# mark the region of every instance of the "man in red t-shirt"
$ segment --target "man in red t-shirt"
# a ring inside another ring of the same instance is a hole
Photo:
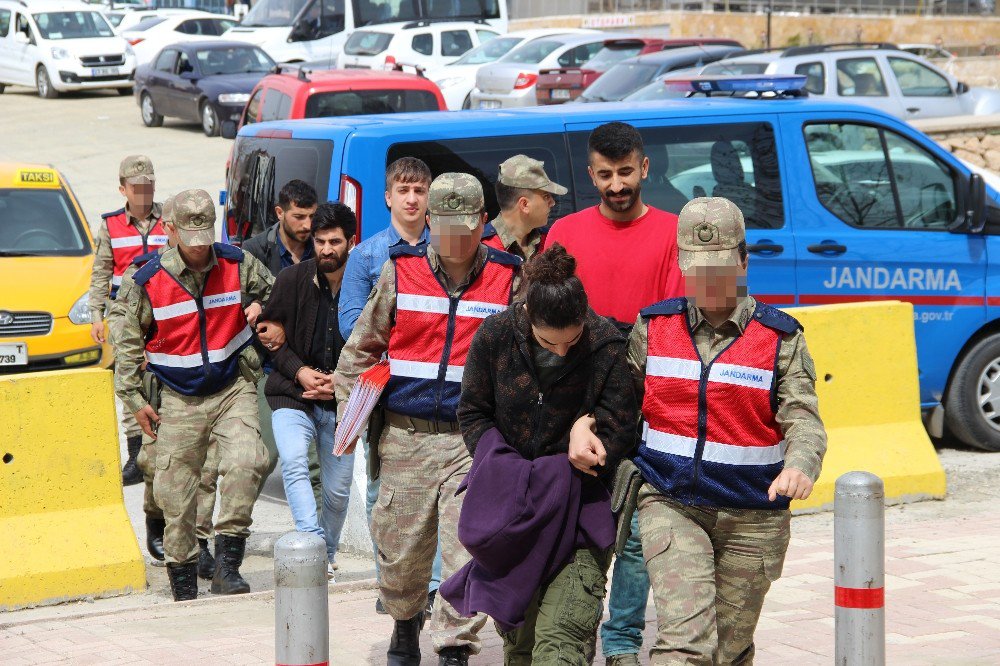
[[[644,204],[641,197],[642,182],[649,172],[649,159],[645,156],[641,135],[633,126],[620,122],[611,122],[596,128],[589,137],[589,174],[601,197],[601,204],[567,216],[555,222],[546,238],[546,246],[559,242],[577,259],[579,277],[583,283],[591,306],[598,314],[612,319],[624,329],[631,326],[641,309],[661,300],[684,295],[682,277],[678,267],[676,238],[677,216]]]
[[[683,278],[678,265],[677,234],[677,215],[643,204],[641,196],[642,182],[649,172],[649,159],[645,154],[641,135],[635,127],[621,122],[610,122],[594,129],[588,140],[589,174],[601,197],[601,204],[567,216],[555,222],[546,238],[546,246],[559,242],[577,259],[577,272],[595,312],[611,319],[624,331],[628,331],[642,308],[663,300],[684,295]],[[634,519],[631,536],[621,556],[616,559],[608,604],[610,617],[601,630],[603,652],[609,666],[637,664],[642,641],[649,582],[643,559],[637,523]]]

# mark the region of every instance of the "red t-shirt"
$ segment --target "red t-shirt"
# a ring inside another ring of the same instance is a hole
[[[616,222],[602,215],[598,205],[558,219],[553,225],[545,241],[546,248],[558,241],[577,259],[577,273],[586,291],[590,305],[596,313],[630,325],[634,323],[641,309],[662,300],[684,295],[683,279],[678,264],[676,215],[649,206],[646,214],[629,222]]]

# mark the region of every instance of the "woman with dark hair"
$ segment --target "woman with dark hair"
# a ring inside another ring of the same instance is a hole
[[[487,608],[475,608],[493,615],[503,638],[506,664],[585,663],[584,652],[595,634],[600,617],[610,556],[609,541],[597,545],[586,538],[585,520],[596,515],[601,526],[613,525],[608,495],[617,463],[633,451],[638,409],[626,358],[626,341],[613,324],[589,309],[587,297],[575,270],[577,261],[557,243],[525,264],[522,298],[504,312],[487,318],[477,332],[466,360],[458,417],[467,447],[475,457],[478,444],[501,439],[522,469],[532,461],[531,473],[540,473],[539,462],[563,475],[536,477],[569,479],[565,490],[531,488],[533,502],[586,504],[551,513],[562,523],[543,525],[548,537],[560,530],[570,536],[555,539],[522,537],[531,531],[519,532],[510,557],[536,558],[548,564],[538,567],[540,585],[526,591],[524,608],[514,608],[504,619]],[[505,482],[505,470],[494,465],[478,477],[470,471],[468,504],[477,488]],[[548,542],[563,544],[566,560],[553,564],[556,551],[537,553]],[[516,582],[526,580],[525,568],[519,561],[510,563]],[[475,586],[463,580],[466,597],[475,596]],[[500,605],[510,604],[511,595],[505,587]],[[488,588],[496,568],[482,578]],[[494,598],[487,593],[477,596],[490,604]]]

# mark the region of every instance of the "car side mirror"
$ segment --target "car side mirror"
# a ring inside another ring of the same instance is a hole
[[[305,19],[303,19],[294,24],[289,34],[288,42],[308,41],[312,40],[315,31],[315,27],[312,22]]]
[[[956,94],[960,94],[959,95],[967,93],[970,91],[970,87],[964,82],[958,82],[956,86]]]
[[[197,81],[197,77],[194,71],[189,70],[179,73],[180,78],[191,81],[193,83]]]
[[[221,136],[226,139],[235,139],[237,135],[237,123],[232,120],[225,120],[221,122],[220,130]]]
[[[14,40],[19,43],[26,45],[31,43],[30,37],[23,32],[17,32],[14,36]]]
[[[957,232],[978,234],[983,232],[986,222],[986,196],[985,183],[981,173],[972,173],[968,181],[965,202],[965,210],[960,220],[951,230]]]

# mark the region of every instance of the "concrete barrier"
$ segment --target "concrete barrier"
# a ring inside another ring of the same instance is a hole
[[[792,502],[792,510],[831,508],[834,499],[836,479],[847,472],[857,470],[870,472],[884,479],[886,501],[894,502],[944,497],[946,490],[945,474],[921,420],[912,304],[891,301],[796,308],[788,311],[804,325],[807,344],[816,364],[819,407],[830,440],[821,475],[809,500]]]
[[[145,567],[125,509],[121,484],[119,451],[111,372],[96,368],[0,376],[0,547],[0,611],[90,597],[115,596],[145,589]]]

